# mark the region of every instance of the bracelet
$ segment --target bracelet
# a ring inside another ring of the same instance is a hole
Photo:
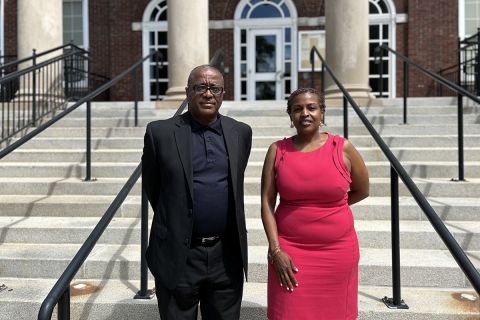
[[[275,247],[270,253],[270,256],[272,259],[281,252],[281,250],[280,246]]]

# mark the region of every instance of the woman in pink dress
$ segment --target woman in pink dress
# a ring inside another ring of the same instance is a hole
[[[306,320],[350,320],[358,318],[358,272],[359,250],[352,214],[349,206],[367,197],[369,192],[368,172],[361,156],[350,142],[341,137],[320,131],[325,110],[323,99],[315,89],[299,89],[292,93],[288,101],[287,112],[297,131],[297,135],[275,142],[269,147],[264,164],[262,175],[261,200],[261,213],[265,231],[269,242],[268,293],[268,319],[273,320],[285,319]],[[277,192],[280,196],[280,203],[275,211]]]

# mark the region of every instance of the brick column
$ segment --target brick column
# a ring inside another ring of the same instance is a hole
[[[177,0],[168,2],[168,64],[169,88],[166,93],[167,96],[165,100],[181,100],[185,99],[185,88],[190,70],[197,65],[206,64],[209,62],[208,10],[208,0]]]
[[[326,27],[326,60],[340,81],[355,100],[357,102],[363,105],[370,103],[374,97],[371,93],[371,89],[368,82],[369,69],[368,58],[368,52],[369,48],[368,43],[369,36],[368,29],[368,8],[369,4],[368,0],[326,0],[325,5]],[[342,94],[331,78],[327,75],[326,80],[326,94],[327,104],[332,102],[338,105],[342,100]]]

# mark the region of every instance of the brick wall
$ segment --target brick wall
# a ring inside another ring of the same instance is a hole
[[[95,1],[89,1],[89,9],[90,27],[89,25],[90,49],[94,62],[92,71],[112,78],[119,74],[141,58],[142,54],[142,31],[132,31],[132,22],[141,22],[144,10],[149,0],[138,0],[134,1],[126,0],[97,0]],[[120,81],[111,89],[110,94],[112,100],[133,100],[133,81],[131,77],[127,77]],[[142,72],[140,68],[137,75],[139,81],[140,95],[142,96],[141,90],[142,86]]]
[[[432,71],[437,72],[441,69],[451,65],[457,63],[457,58],[456,53],[458,34],[458,8],[457,1],[445,0],[430,1],[420,0],[412,0],[408,2],[408,26],[406,32],[408,41],[408,45],[403,52],[412,60]],[[414,96],[422,96],[433,94],[435,88],[432,80],[416,71],[409,71],[409,95]]]

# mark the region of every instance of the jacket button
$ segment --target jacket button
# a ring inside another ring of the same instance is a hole
[[[184,243],[187,247],[189,244],[189,238],[185,238]]]
[[[191,209],[189,209],[188,213],[188,217],[192,217],[193,213],[193,210]]]

